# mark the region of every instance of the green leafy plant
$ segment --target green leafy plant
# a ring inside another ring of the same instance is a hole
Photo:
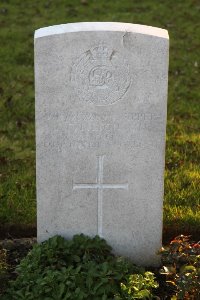
[[[134,274],[129,276],[126,285],[125,283],[121,283],[121,297],[115,299],[125,299],[129,300],[134,299],[153,299],[154,297],[152,293],[152,289],[158,287],[158,283],[155,280],[154,274],[151,272],[146,272],[143,274]]]
[[[163,266],[161,270],[160,269],[161,274],[165,274],[167,278],[167,283],[173,286],[175,291],[175,295],[173,299],[191,299],[195,300],[200,298],[200,244],[190,242],[190,236],[179,235],[175,238],[170,244],[168,248],[163,248],[161,251]]]
[[[82,235],[77,235],[71,240],[66,240],[60,236],[56,236],[41,244],[36,244],[26,257],[16,269],[18,276],[15,281],[11,282],[9,287],[2,300],[20,299],[29,300],[35,299],[40,300],[48,299],[63,300],[80,300],[85,299],[89,300],[130,299],[151,299],[152,296],[151,289],[157,286],[153,278],[153,274],[146,272],[143,268],[137,267],[130,262],[123,258],[114,256],[111,252],[111,248],[105,241],[97,236],[92,238]]]

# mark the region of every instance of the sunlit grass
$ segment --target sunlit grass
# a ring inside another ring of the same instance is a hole
[[[165,185],[164,218],[164,226],[176,226],[181,229],[186,228],[190,230],[200,227],[200,102],[199,76],[200,62],[199,56],[200,42],[200,5],[198,0],[176,1],[171,0],[163,1],[146,0],[142,1],[120,0],[110,1],[102,0],[88,0],[86,5],[77,0],[59,0],[55,1],[45,0],[29,0],[25,1],[17,0],[2,0],[0,4],[0,23],[1,27],[0,36],[1,43],[0,52],[1,61],[0,80],[0,178],[1,182],[0,193],[0,223],[7,223],[22,224],[35,223],[36,217],[35,172],[35,140],[34,117],[34,92],[33,39],[34,30],[46,26],[63,23],[85,21],[116,21],[143,24],[169,29],[170,41],[169,94],[168,103],[168,116]]]

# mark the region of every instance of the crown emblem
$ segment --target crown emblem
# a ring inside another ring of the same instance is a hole
[[[91,50],[92,56],[94,60],[109,60],[112,54],[113,50],[110,49],[103,45],[100,45],[96,47]]]

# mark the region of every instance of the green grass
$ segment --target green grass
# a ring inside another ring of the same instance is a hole
[[[168,104],[168,115],[165,184],[164,221],[165,227],[170,226],[183,230],[193,231],[200,227],[200,93],[199,88],[200,50],[200,5],[199,0],[168,0],[164,1],[148,0],[112,0],[88,0],[86,5],[79,0],[59,0],[55,1],[45,0],[2,0],[0,6],[0,24],[1,28],[0,35],[1,46],[0,53],[1,58],[0,81],[0,178],[1,182],[0,193],[0,223],[29,224],[35,223],[36,218],[35,173],[35,144],[34,121],[34,91],[33,58],[33,34],[36,29],[51,25],[71,22],[88,21],[116,21],[143,24],[169,29],[170,39],[169,97]]]

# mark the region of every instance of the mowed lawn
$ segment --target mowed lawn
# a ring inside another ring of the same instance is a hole
[[[85,21],[116,21],[142,24],[160,27],[168,30],[170,37],[169,95],[168,100],[168,113],[165,180],[164,225],[165,229],[176,229],[180,232],[192,233],[200,229],[200,87],[200,0],[168,0],[164,1],[148,0],[87,0],[25,0],[1,0],[0,7],[0,40],[1,44],[0,55],[1,59],[0,80],[0,170],[0,224],[36,224],[35,151],[34,104],[34,75],[33,40],[34,30],[43,27],[56,24]]]

